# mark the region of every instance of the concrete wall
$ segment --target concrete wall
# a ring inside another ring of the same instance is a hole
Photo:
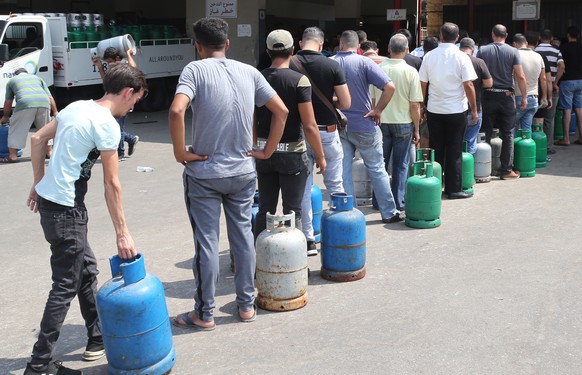
[[[230,48],[226,56],[255,66],[257,62],[257,57],[259,22],[259,16],[258,9],[265,9],[266,5],[266,0],[238,0],[237,18],[225,18],[229,25],[229,34]],[[192,2],[188,1],[186,4],[186,16],[187,32],[189,36],[193,37],[192,24],[198,19],[206,16],[206,1],[200,1]],[[251,37],[241,37],[237,36],[237,31],[238,25],[250,25],[251,33]]]

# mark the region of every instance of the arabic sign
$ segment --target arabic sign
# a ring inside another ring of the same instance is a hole
[[[233,18],[237,18],[237,14],[238,0],[224,1],[219,1],[207,0],[206,17]]]
[[[406,20],[406,9],[387,9],[387,21],[393,21]]]

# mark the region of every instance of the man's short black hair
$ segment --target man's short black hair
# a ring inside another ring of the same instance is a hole
[[[119,57],[121,57],[121,56],[118,50],[114,47],[108,47],[104,52],[103,58],[104,60],[111,59],[115,60]]]
[[[580,34],[580,33],[579,29],[575,26],[571,26],[567,28],[567,35],[571,37],[572,38],[578,38]]]
[[[525,45],[527,42],[526,38],[523,34],[519,33],[518,33],[513,36],[513,43],[517,44],[518,45]]]
[[[324,32],[318,27],[314,26],[306,28],[303,32],[302,37],[302,41],[305,42],[311,40],[319,42],[323,42],[325,39]]]
[[[530,48],[534,48],[538,43],[540,39],[539,34],[538,32],[532,30],[528,30],[530,31],[525,32],[525,37]]]
[[[211,17],[208,17],[197,20],[193,25],[194,38],[197,42],[206,47],[213,49],[220,49],[225,48],[228,37],[229,26],[228,26],[227,22],[220,18]]]
[[[548,42],[552,40],[553,36],[553,34],[551,30],[549,29],[545,29],[541,31],[540,35],[540,39]]]
[[[363,30],[357,30],[356,32],[358,36],[359,43],[361,43],[367,40],[367,33]]]
[[[371,41],[367,40],[368,41],[362,42],[360,45],[360,49],[361,47],[362,51],[366,51],[371,49],[373,50],[377,50],[378,48],[377,44],[375,41]]]
[[[293,47],[290,47],[290,48],[283,50],[271,50],[267,49],[270,59],[273,60],[278,57],[281,57],[286,58],[292,54],[293,52]]]
[[[433,36],[427,36],[423,41],[423,50],[425,54],[434,49],[438,47],[438,43],[439,43],[437,38]]]
[[[405,28],[401,28],[393,32],[391,36],[393,36],[396,34],[400,34],[405,35],[408,40],[409,49],[413,44],[413,40],[411,32],[407,29]]]

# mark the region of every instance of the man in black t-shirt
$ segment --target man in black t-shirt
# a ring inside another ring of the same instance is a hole
[[[351,99],[343,70],[337,62],[322,55],[321,51],[324,43],[324,34],[322,30],[316,27],[310,27],[304,30],[300,44],[302,49],[296,56],[309,76],[312,86],[317,86],[324,96],[339,109],[348,109],[351,105]],[[316,94],[312,94],[312,101],[313,109],[318,126],[328,168],[323,173],[323,182],[328,192],[343,192],[342,167],[343,151],[337,128],[337,118]],[[308,255],[317,255],[312,224],[311,189],[314,175],[310,174],[306,183],[302,204],[302,220],[303,230],[308,242]],[[307,151],[309,162],[309,169],[313,170],[314,154],[308,144]],[[291,59],[290,68],[296,71],[301,71]]]
[[[284,215],[295,211],[295,228],[302,230],[301,211],[301,204],[309,171],[306,153],[306,139],[315,155],[316,163],[322,172],[326,170],[326,162],[311,102],[311,85],[307,77],[290,69],[289,65],[293,50],[293,38],[287,30],[275,30],[267,36],[267,51],[272,61],[272,65],[261,72],[283,101],[289,112],[278,147],[270,158],[264,160],[256,159],[259,197],[259,210],[257,214],[255,228],[255,239],[266,227],[266,213],[275,214],[280,190]],[[256,121],[254,135],[256,147],[260,149],[264,147],[271,131],[271,112],[266,107],[256,107]]]

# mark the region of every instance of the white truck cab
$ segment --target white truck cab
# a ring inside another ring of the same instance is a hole
[[[6,82],[12,77],[15,70],[23,67],[30,73],[40,76],[51,89],[59,106],[79,99],[98,98],[102,93],[102,81],[97,68],[92,61],[91,50],[99,41],[69,41],[66,16],[16,15],[0,15],[0,103],[4,102]],[[191,38],[142,39],[137,46],[137,51],[134,58],[139,69],[144,72],[148,81],[150,95],[141,104],[143,111],[164,109],[169,104],[176,81],[182,70],[190,61],[194,60],[194,47]]]

